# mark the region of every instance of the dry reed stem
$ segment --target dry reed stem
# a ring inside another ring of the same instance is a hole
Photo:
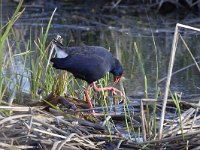
[[[146,134],[145,121],[145,116],[144,112],[143,101],[141,101],[140,104],[140,109],[141,119],[142,127],[142,131],[143,135],[141,136],[143,136],[143,140],[146,141]]]
[[[19,111],[23,112],[30,111],[30,107],[19,107],[5,106],[0,106],[0,110],[3,109],[13,111],[18,111],[21,112]]]
[[[5,118],[0,121],[0,125],[6,123],[4,122],[14,121],[12,120],[17,119],[25,117],[29,117],[32,115],[28,114],[24,114],[26,115],[18,115],[12,116]]]
[[[157,140],[147,141],[140,144],[144,144],[157,143],[171,142],[169,141],[178,140],[176,141],[181,140],[182,140],[183,136],[182,138],[182,135],[177,135],[179,136],[175,136],[161,139],[162,140]],[[197,131],[188,133],[187,132],[184,136],[185,140],[192,137],[192,136],[200,134],[200,130]]]
[[[177,132],[181,130],[180,122],[178,118],[174,120],[178,120],[178,122],[174,124],[173,122],[171,123],[170,128],[169,130],[163,131],[163,137],[167,137],[167,136],[171,135],[173,136],[177,134]],[[191,117],[195,110],[192,108],[190,108],[190,109],[186,111],[182,114],[181,115],[182,121],[183,125],[186,125]]]
[[[175,29],[173,41],[171,53],[170,58],[168,69],[167,81],[166,81],[164,97],[163,102],[162,111],[160,119],[160,124],[159,135],[159,139],[162,139],[163,135],[163,126],[165,114],[166,107],[168,96],[169,89],[172,73],[174,63],[175,55],[177,47],[178,39],[179,35],[178,37],[179,32],[178,31],[180,27],[183,28],[194,30],[200,32],[200,29],[185,25],[177,23]],[[198,69],[200,70],[196,61],[191,53],[189,49],[186,44],[186,47],[193,59]]]
[[[73,149],[81,149],[81,147],[85,147],[91,149],[98,149],[107,142],[105,140],[110,138],[110,135],[98,134],[91,134],[87,128],[93,128],[85,121],[88,126],[83,126],[80,124],[74,125],[73,122],[77,119],[72,120],[71,118],[70,122],[65,120],[60,117],[56,117],[43,111],[33,108],[28,108],[33,111],[27,111],[27,113],[32,113],[30,114],[18,115],[14,115],[0,120],[0,124],[2,128],[0,130],[2,135],[4,135],[4,138],[0,138],[4,141],[9,141],[12,143],[13,139],[18,143],[22,142],[29,141],[28,139],[31,139],[31,141],[37,141],[40,143],[46,143],[48,148],[50,145],[52,149],[59,149],[63,148],[66,149],[66,147]],[[19,145],[8,144],[7,147],[15,147],[15,149],[22,147],[19,143]],[[52,121],[57,124],[58,123],[61,128],[51,125]],[[102,141],[95,142],[91,141],[98,138],[102,139]],[[86,135],[82,134],[81,130],[88,130]],[[112,138],[121,139],[123,138],[118,136],[113,135]],[[26,145],[27,148],[34,148],[34,146],[30,146]],[[0,148],[7,146],[2,144],[0,144]],[[15,109],[15,107],[11,108],[10,107],[7,109]],[[77,120],[84,124],[80,119]],[[73,131],[75,133],[70,133],[69,131]],[[18,136],[22,134],[24,136]],[[9,138],[12,136],[15,138]],[[17,138],[14,137],[17,135]],[[1,107],[4,108],[8,107]]]
[[[162,139],[163,130],[163,126],[165,114],[166,107],[168,96],[169,89],[172,73],[173,66],[174,62],[175,56],[178,40],[178,24],[176,24],[174,36],[172,47],[170,58],[168,69],[167,81],[166,82],[164,96],[162,110],[160,120],[159,138],[160,139]]]
[[[0,131],[2,139],[0,138],[1,142],[10,145],[7,147],[13,147],[18,148],[17,146],[25,146],[29,147],[28,143],[31,141],[34,141],[39,144],[39,143],[47,149],[85,149],[83,148],[92,149],[102,149],[110,138],[110,134],[106,134],[105,129],[103,130],[96,129],[92,127],[94,123],[91,124],[92,126],[85,120],[78,119],[72,118],[70,119],[66,118],[60,114],[60,116],[55,116],[44,111],[42,111],[37,108],[31,107],[33,108],[28,108],[32,111],[27,111],[28,114],[21,115],[17,115],[18,111],[14,112],[13,116],[8,117],[9,119],[5,120],[5,118],[1,120],[1,126]],[[172,126],[175,125],[172,130],[168,130],[169,132],[167,136],[169,136],[160,141],[161,140],[148,141],[140,143],[137,143],[130,141],[125,142],[127,138],[112,134],[112,138],[115,142],[117,147],[120,148],[132,147],[141,149],[142,147],[146,147],[146,149],[156,149],[160,147],[158,143],[162,144],[162,147],[173,148],[182,148],[187,144],[182,140],[182,136],[180,130],[178,117],[174,117],[174,121],[169,119],[165,119],[166,124],[164,130],[166,131],[168,125]],[[184,139],[189,141],[188,143],[188,147],[191,148],[191,143],[198,143],[200,134],[198,132],[200,128],[200,124],[197,123],[200,118],[200,116],[196,116],[195,121],[192,119],[195,114],[193,107],[182,113],[181,117],[185,118],[185,121],[183,118],[184,126]],[[190,126],[194,121],[193,130],[190,130]],[[174,136],[172,131],[177,132]],[[116,133],[120,135],[120,130]],[[0,149],[4,147],[0,145]],[[16,145],[16,142],[20,144]],[[27,142],[27,145],[23,144]],[[198,147],[198,144],[195,146]],[[34,149],[35,147],[31,147]],[[187,132],[190,131],[190,133]],[[176,141],[176,143],[173,142]]]

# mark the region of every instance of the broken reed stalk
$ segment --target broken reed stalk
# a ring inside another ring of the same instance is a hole
[[[192,53],[187,45],[185,41],[181,35],[180,33],[179,35],[185,46],[191,56],[193,61],[194,61],[194,63],[196,66],[199,72],[200,72],[200,68],[197,61],[195,59]]]
[[[169,65],[168,70],[167,80],[166,83],[164,96],[163,103],[162,111],[160,121],[159,139],[162,139],[163,130],[163,126],[165,114],[165,112],[167,101],[169,90],[170,83],[171,79],[173,66],[174,62],[175,56],[178,40],[178,24],[176,24],[174,36],[172,48],[171,53]]]
[[[178,40],[179,34],[178,29],[179,27],[193,30],[200,32],[200,29],[186,25],[181,24],[177,23],[175,29],[174,37],[172,47],[170,58],[170,62],[169,63],[167,79],[166,83],[164,96],[163,103],[162,111],[160,119],[160,124],[159,135],[159,139],[162,139],[163,130],[163,126],[165,114],[165,112],[167,101],[169,90],[170,83],[171,79],[173,66],[174,62],[175,56]],[[196,62],[195,60],[196,67],[197,66],[198,66]],[[198,69],[200,68],[198,67],[197,67]],[[190,51],[189,52],[191,55]]]

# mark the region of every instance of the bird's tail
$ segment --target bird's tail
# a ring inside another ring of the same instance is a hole
[[[65,70],[66,68],[65,63],[65,59],[63,58],[51,58],[51,60],[49,60],[53,63],[53,67],[57,69],[60,69]]]
[[[68,54],[69,53],[65,52],[64,47],[60,40],[61,39],[53,39],[52,41],[53,47],[54,47],[58,58],[64,58],[68,56]]]

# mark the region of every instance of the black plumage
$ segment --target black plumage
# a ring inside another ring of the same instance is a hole
[[[120,77],[123,73],[123,69],[119,61],[115,58],[112,55],[108,50],[102,47],[96,46],[92,46],[72,47],[68,47],[64,48],[61,44],[54,40],[55,48],[58,49],[57,54],[59,50],[66,53],[66,57],[62,58],[52,58],[51,61],[56,69],[60,69],[69,71],[70,72],[77,78],[79,78],[86,81],[90,84],[105,76],[108,72],[112,73],[114,76],[118,76]]]
[[[94,88],[96,91],[111,90],[115,92],[119,92],[120,91],[112,87],[103,88],[101,89],[96,87],[95,82],[96,81],[102,78],[109,72],[113,74],[114,76],[114,80],[116,83],[119,82],[121,77],[123,73],[123,69],[121,64],[120,64],[119,60],[112,56],[112,54],[106,49],[102,47],[96,46],[92,46],[70,47],[64,47],[61,43],[54,39],[53,41],[53,45],[55,49],[57,54],[57,58],[52,58],[51,61],[53,63],[53,67],[57,69],[66,70],[74,75],[75,78],[78,78],[84,80],[88,83],[88,85],[85,92],[87,101],[90,106],[91,109],[93,109],[90,99],[88,95],[88,89],[93,82]]]

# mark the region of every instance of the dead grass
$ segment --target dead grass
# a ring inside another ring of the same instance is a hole
[[[176,112],[176,108],[172,100],[168,100],[168,104],[166,108],[166,115],[171,117],[165,118],[163,126],[163,138],[160,140],[147,136],[145,141],[140,141],[134,142],[124,135],[126,129],[123,128],[125,125],[123,114],[119,115],[112,115],[108,118],[100,117],[95,117],[83,112],[75,113],[69,113],[73,110],[67,109],[60,111],[50,108],[49,107],[49,112],[42,110],[43,106],[26,107],[20,106],[12,106],[14,107],[4,106],[0,106],[0,140],[0,147],[4,149],[8,148],[21,149],[26,149],[30,148],[35,149],[37,148],[46,149],[103,149],[110,146],[114,146],[115,148],[130,149],[156,149],[160,148],[175,149],[198,149],[200,145],[200,126],[199,105],[196,101],[191,102],[188,100],[181,100],[182,111],[181,115],[183,126],[183,135],[181,132],[180,120]],[[136,109],[141,107],[140,102],[148,102],[149,107],[153,106],[154,99],[138,99],[129,104],[129,106],[133,106],[135,110],[134,115],[131,116],[134,123],[134,128],[141,128],[141,120],[137,118],[140,117],[140,111]],[[111,136],[109,133],[104,123],[106,119],[113,122],[113,126],[111,129]],[[162,100],[157,100],[157,111],[158,113],[162,105]],[[156,118],[157,123],[158,125],[161,119]],[[120,128],[115,126],[116,124],[120,124]]]

